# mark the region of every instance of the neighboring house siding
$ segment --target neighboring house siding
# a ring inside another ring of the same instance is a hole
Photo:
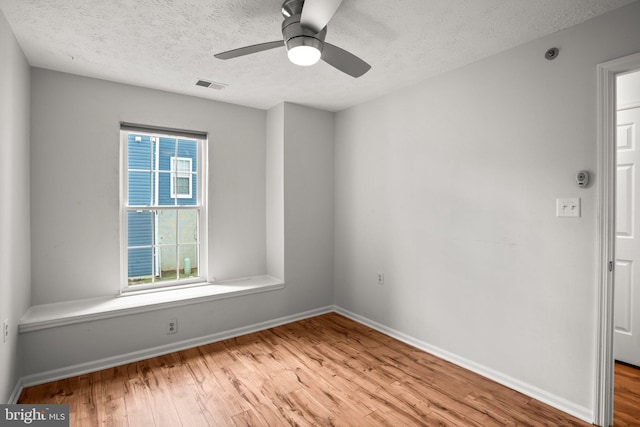
[[[147,247],[129,249],[128,276],[135,277],[148,276],[152,274],[152,250],[151,246],[153,241],[153,214],[148,211],[141,212],[128,212],[128,247],[145,246]]]
[[[129,205],[147,205],[151,204],[151,166],[152,156],[150,136],[129,134],[128,139],[128,178],[129,182],[128,191],[128,199]],[[140,141],[135,141],[136,136],[142,139]]]
[[[159,193],[159,204],[165,206],[174,206],[174,200],[171,196],[170,185],[171,157],[189,158],[192,160],[192,171],[197,171],[197,145],[196,141],[190,140],[178,139],[176,148],[176,140],[171,138],[165,138],[161,137],[159,147],[160,147],[159,158]],[[197,199],[196,200],[197,180],[195,177],[191,181],[192,191],[192,198],[178,198],[178,205],[196,205]]]
[[[152,154],[150,136],[129,134],[128,139],[127,157],[129,170],[128,175],[128,204],[133,205],[149,205],[151,201],[152,177],[151,170],[153,158]],[[152,275],[153,269],[152,259],[153,225],[152,212],[128,212],[128,247],[143,246],[148,247],[129,249],[128,276],[133,277],[148,276]],[[135,141],[137,136],[142,141]]]

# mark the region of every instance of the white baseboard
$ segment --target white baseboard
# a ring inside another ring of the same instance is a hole
[[[19,379],[14,388],[11,394],[7,403],[10,404],[16,404],[24,387],[23,384],[22,379]]]
[[[542,402],[589,423],[593,423],[594,417],[593,411],[585,407],[576,404],[563,398],[494,370],[422,341],[369,319],[351,312],[335,305],[334,311],[342,315],[419,349],[462,367]]]
[[[333,305],[320,308],[238,328],[209,335],[133,352],[75,365],[25,376],[20,379],[12,396],[17,400],[23,388],[97,371],[162,355],[248,334],[327,313],[335,311]]]

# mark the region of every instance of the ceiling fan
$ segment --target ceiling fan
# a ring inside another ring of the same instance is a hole
[[[362,76],[372,67],[356,56],[336,46],[324,41],[327,31],[326,26],[336,12],[343,0],[284,0],[281,11],[284,18],[282,25],[283,40],[275,41],[252,45],[223,52],[213,55],[217,58],[226,60],[284,46],[286,47],[290,61],[297,65],[307,66],[315,64],[321,59],[339,70],[356,78]]]

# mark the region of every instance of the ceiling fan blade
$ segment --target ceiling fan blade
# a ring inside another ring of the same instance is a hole
[[[324,45],[321,59],[339,70],[356,78],[361,76],[367,72],[371,67],[370,65],[361,59],[347,51],[344,50],[334,45],[325,42]]]
[[[284,41],[280,40],[281,41],[275,41],[258,44],[253,45],[235,49],[213,55],[217,58],[225,60],[256,53],[267,50],[284,46]]]
[[[341,4],[343,0],[305,0],[301,14],[300,23],[303,27],[310,29],[317,33],[319,33],[328,23],[334,15]]]

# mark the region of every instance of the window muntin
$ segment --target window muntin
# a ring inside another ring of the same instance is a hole
[[[122,135],[124,160],[123,175],[122,219],[123,239],[123,291],[206,281],[206,273],[201,261],[206,250],[206,217],[203,188],[206,183],[201,160],[206,149],[204,139],[192,138],[172,135],[123,130]]]

